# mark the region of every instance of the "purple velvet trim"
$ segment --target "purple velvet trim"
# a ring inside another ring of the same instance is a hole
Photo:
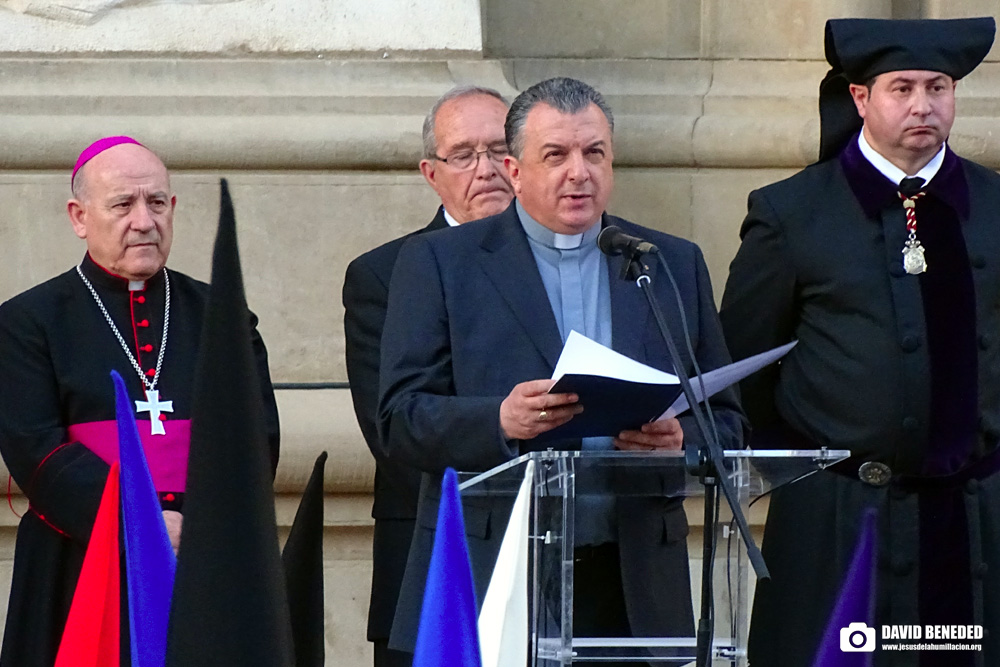
[[[917,236],[925,248],[928,270],[919,276],[925,318],[930,369],[931,400],[927,451],[923,471],[927,475],[944,475],[954,472],[967,464],[972,453],[977,432],[978,398],[978,364],[976,340],[976,313],[975,290],[960,218],[967,219],[970,207],[968,187],[961,161],[948,148],[941,169],[928,185],[925,196],[917,202]],[[880,220],[882,211],[901,204],[894,185],[863,157],[855,137],[843,150],[840,157],[847,179],[859,202],[870,218]]]
[[[856,134],[840,154],[840,160],[852,190],[868,217],[878,220],[878,214],[884,207],[898,202],[897,187],[871,164],[860,151]],[[940,169],[927,187],[928,197],[932,196],[942,201],[956,212],[961,219],[968,219],[970,212],[970,202],[968,185],[960,159],[947,145],[944,160]]]
[[[919,493],[919,543],[918,606],[919,622],[923,625],[969,625],[975,623],[968,523],[963,487],[960,486]],[[975,664],[973,652],[925,651],[920,654],[919,667],[971,667]]]
[[[968,464],[975,445],[978,426],[978,352],[976,337],[976,303],[973,279],[961,226],[953,210],[928,197],[926,211],[918,211],[918,236],[927,249],[928,271],[919,277],[925,313],[927,337],[931,366],[931,411],[928,436],[929,447],[923,471],[930,475],[950,474]]]

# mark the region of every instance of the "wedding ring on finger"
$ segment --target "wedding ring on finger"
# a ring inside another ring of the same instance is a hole
[[[545,410],[541,410],[538,415],[537,420],[540,421],[544,421],[548,419],[549,413]]]

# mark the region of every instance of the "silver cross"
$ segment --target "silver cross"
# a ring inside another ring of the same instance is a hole
[[[146,390],[147,401],[135,401],[137,413],[150,412],[151,430],[152,435],[165,435],[165,429],[160,418],[162,412],[173,412],[172,401],[159,401],[159,390]]]

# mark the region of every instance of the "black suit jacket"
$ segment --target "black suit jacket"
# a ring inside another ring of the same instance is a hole
[[[413,237],[401,250],[392,281],[383,344],[379,431],[389,456],[425,471],[418,520],[390,642],[392,648],[413,650],[431,549],[442,473],[448,465],[462,471],[484,471],[534,447],[533,441],[507,442],[499,425],[499,405],[518,382],[550,377],[563,343],[535,261],[513,204],[505,212],[446,232]],[[679,503],[656,498],[654,511],[625,512],[619,502],[619,527],[624,587],[633,631],[642,635],[690,630],[691,616],[683,508]],[[714,303],[709,278],[700,250],[692,243],[605,215],[601,223],[618,225],[628,233],[647,238],[659,246],[677,279],[695,353],[703,371],[729,363]],[[622,258],[609,258],[613,348],[625,355],[663,369],[670,369],[667,352],[644,297],[633,283],[618,280]],[[481,602],[510,509],[488,499],[467,499],[464,508],[470,552]],[[743,421],[734,392],[724,392],[712,400],[724,448],[741,445]],[[679,323],[680,315],[668,279],[653,265],[652,281],[668,320]],[[694,424],[682,419],[688,439],[696,438]],[[579,440],[545,445],[578,449]]]
[[[388,638],[413,529],[420,481],[420,471],[388,459],[379,443],[375,421],[379,382],[380,346],[387,305],[389,285],[399,250],[410,236],[448,227],[442,206],[429,224],[422,229],[384,244],[359,256],[348,265],[343,288],[344,320],[347,371],[356,415],[365,440],[376,461],[374,500],[372,515],[376,520],[376,535],[373,547],[373,579],[368,628],[369,640]]]

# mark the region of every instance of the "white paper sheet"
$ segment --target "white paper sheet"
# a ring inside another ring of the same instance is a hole
[[[574,330],[570,332],[552,375],[552,379],[558,380],[565,375],[588,375],[612,378],[630,382],[667,385],[680,384],[676,376],[640,363],[590,339]],[[738,382],[757,371],[781,358],[799,342],[793,341],[787,344],[728,365],[704,373],[701,380],[691,377],[692,388],[699,402]],[[688,400],[682,393],[664,412],[658,419],[674,418],[689,408]]]
[[[601,376],[635,382],[654,384],[679,384],[677,376],[656,369],[636,361],[600,344],[573,330],[568,337],[551,378],[558,381],[563,375],[576,374]]]
[[[705,392],[702,392],[702,383],[695,377],[691,378],[692,389],[698,402],[710,397],[729,386],[738,382],[746,377],[781,358],[796,345],[798,341],[793,341],[787,344],[705,373],[702,375]],[[686,396],[682,393],[672,405],[658,419],[665,419],[674,417],[688,409],[689,405]]]

